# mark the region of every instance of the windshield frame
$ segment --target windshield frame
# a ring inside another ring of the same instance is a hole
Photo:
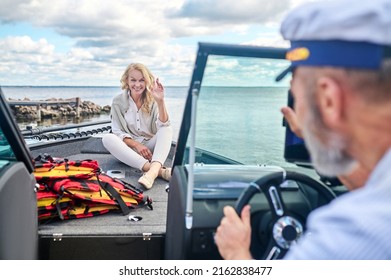
[[[218,44],[212,43],[199,43],[195,64],[190,85],[188,91],[181,125],[177,143],[176,152],[173,164],[173,166],[182,165],[185,155],[186,146],[190,131],[191,125],[192,97],[194,92],[199,92],[201,87],[207,61],[209,55],[256,58],[281,59],[285,59],[285,55],[287,50],[286,48],[279,48],[265,47],[241,45]]]

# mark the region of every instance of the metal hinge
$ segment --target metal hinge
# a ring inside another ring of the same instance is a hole
[[[61,233],[54,233],[53,236],[53,241],[62,241],[62,238],[63,234]]]
[[[143,240],[146,241],[150,241],[151,239],[152,233],[143,233]]]

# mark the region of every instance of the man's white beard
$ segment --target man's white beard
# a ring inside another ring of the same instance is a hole
[[[320,121],[313,119],[317,117],[314,112],[310,112],[305,119],[302,128],[306,146],[309,151],[313,165],[318,172],[326,176],[339,176],[351,172],[357,163],[356,161],[344,152],[347,144],[341,136],[331,132],[323,125],[319,125]],[[315,129],[319,129],[323,130],[321,134],[328,138],[324,141],[327,145],[323,144],[316,136]],[[310,108],[312,111],[317,109]],[[310,130],[312,126],[314,129]]]

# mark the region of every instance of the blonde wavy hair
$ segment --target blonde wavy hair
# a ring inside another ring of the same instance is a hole
[[[141,99],[142,97],[143,104],[141,108],[142,111],[149,113],[151,112],[152,103],[154,102],[153,95],[152,97],[151,91],[155,82],[155,79],[153,75],[148,68],[144,65],[140,63],[132,63],[128,65],[123,74],[120,81],[121,83],[121,89],[129,91],[130,89],[128,84],[129,72],[133,70],[137,70],[141,72],[145,80],[146,87],[143,93]]]

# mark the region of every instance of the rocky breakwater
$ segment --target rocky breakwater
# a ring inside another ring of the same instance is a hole
[[[111,108],[109,105],[101,106],[90,101],[82,101],[78,98],[66,99],[58,99],[52,98],[44,100],[31,100],[25,97],[23,100],[17,99],[9,99],[9,103],[16,119],[28,121],[40,119],[53,119],[67,117],[75,118],[79,117],[103,114],[109,114]]]

